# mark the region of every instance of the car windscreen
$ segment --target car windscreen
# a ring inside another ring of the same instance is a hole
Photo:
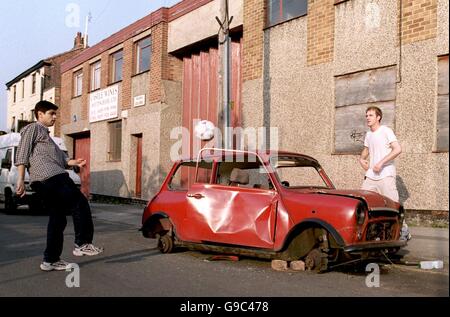
[[[270,162],[280,183],[287,188],[329,188],[325,180],[319,172],[320,166],[316,161],[304,157],[290,156],[279,156],[275,157],[272,157]]]

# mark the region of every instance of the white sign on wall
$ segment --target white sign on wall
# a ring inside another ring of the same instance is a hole
[[[118,85],[114,85],[105,89],[94,92],[90,94],[90,123],[106,120],[118,117],[118,94],[119,90]]]
[[[142,95],[134,97],[134,107],[144,106],[146,101],[146,95]]]

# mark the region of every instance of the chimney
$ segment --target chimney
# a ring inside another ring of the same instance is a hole
[[[73,49],[76,50],[76,49],[80,49],[84,48],[84,40],[81,32],[77,32],[77,34],[74,40],[74,45]]]

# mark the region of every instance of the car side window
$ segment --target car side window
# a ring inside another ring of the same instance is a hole
[[[278,168],[277,171],[282,184],[285,187],[326,187],[325,183],[318,172],[315,167],[309,166],[300,166],[293,168]]]
[[[270,190],[274,188],[264,167],[258,158],[254,157],[245,157],[243,160],[235,159],[231,162],[227,162],[227,161],[219,163],[217,175],[216,183],[221,185],[245,188],[261,189]]]
[[[190,187],[194,182],[196,175],[195,176],[196,168],[196,162],[185,162],[180,164],[175,172],[172,177],[169,183],[169,189],[175,191],[189,191]],[[212,170],[213,162],[200,162],[199,167],[197,179],[197,183],[209,183],[210,178]]]
[[[6,169],[11,170],[12,163],[12,149],[7,149],[3,159],[3,152],[2,154],[1,165],[2,165],[1,167]]]

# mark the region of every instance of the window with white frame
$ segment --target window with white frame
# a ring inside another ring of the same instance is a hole
[[[81,70],[74,73],[74,81],[73,79],[74,85],[74,97],[77,97],[82,95],[83,76],[83,72]]]
[[[123,66],[123,50],[121,50],[111,55],[111,62],[112,67],[111,72],[111,82],[114,83],[122,80]]]
[[[32,85],[31,94],[35,94],[36,92],[36,74],[33,74],[32,77]]]
[[[91,91],[93,91],[99,89],[101,84],[101,61],[99,61],[91,65]]]
[[[25,80],[22,80],[21,91],[21,98],[24,99],[25,95]]]
[[[136,45],[136,73],[140,73],[146,71],[150,69],[151,59],[151,37],[147,37],[147,38],[140,40]]]

